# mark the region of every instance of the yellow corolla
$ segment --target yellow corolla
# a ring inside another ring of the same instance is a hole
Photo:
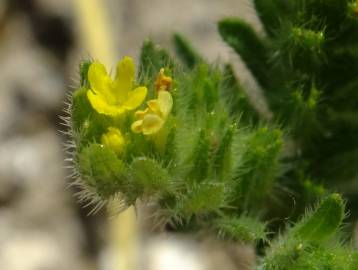
[[[158,91],[158,98],[147,102],[148,106],[147,110],[141,111],[137,111],[135,115],[138,120],[133,123],[131,127],[132,131],[136,133],[141,133],[141,132],[145,135],[149,135],[157,133],[161,129],[165,122],[168,116],[171,111],[173,104],[173,100],[171,94],[167,91]]]
[[[90,66],[88,72],[88,80],[90,84],[90,88],[87,92],[87,96],[93,108],[99,113],[112,116],[117,116],[123,113],[127,110],[133,110],[141,105],[147,94],[147,87],[142,86],[132,89],[135,75],[135,69],[133,60],[129,57],[125,57],[118,63],[114,81],[112,80],[108,74],[104,65],[99,62],[93,62]]]
[[[125,145],[125,140],[120,130],[118,129],[113,127],[109,127],[108,130],[108,132],[102,135],[101,139],[101,143],[105,146],[109,148],[115,152],[115,153],[120,154],[124,151]]]

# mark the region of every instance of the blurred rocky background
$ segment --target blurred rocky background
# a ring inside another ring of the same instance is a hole
[[[66,93],[77,84],[76,72],[79,60],[90,56],[80,45],[73,0],[0,0],[0,7],[0,269],[8,270],[107,269],[103,220],[103,215],[87,216],[88,211],[76,203],[66,177],[70,173],[65,167],[62,146],[64,138],[58,131],[64,129],[59,118],[62,113]],[[256,17],[248,1],[242,0],[150,0],[111,0],[106,2],[119,54],[138,56],[142,41],[149,36],[160,44],[170,48],[171,32],[180,32],[192,40],[194,45],[210,60],[225,59],[231,56],[230,51],[221,41],[216,31],[216,21],[223,16],[240,16],[251,22],[260,30]],[[147,243],[142,269],[154,270],[167,269],[247,269],[252,261],[253,253],[249,248],[242,248],[239,253],[241,259],[226,254],[236,253],[236,246],[222,246],[218,244],[164,237],[156,238]],[[238,65],[246,84],[252,83],[249,74]],[[209,248],[210,259],[202,257]]]

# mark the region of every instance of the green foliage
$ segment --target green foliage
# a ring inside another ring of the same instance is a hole
[[[309,212],[296,224],[291,228],[275,242],[270,247],[267,257],[263,259],[262,263],[258,269],[276,269],[274,270],[286,269],[354,269],[355,256],[353,252],[340,244],[338,234],[344,215],[344,203],[339,194],[332,194],[325,198],[313,210]],[[326,241],[330,241],[329,245]]]
[[[71,154],[86,196],[99,196],[101,206],[114,197],[120,197],[127,207],[139,200],[155,206],[155,215],[177,231],[194,232],[201,231],[232,241],[259,244],[265,254],[259,261],[257,269],[271,270],[330,269],[335,270],[356,269],[358,256],[344,240],[341,230],[346,211],[345,202],[339,194],[331,192],[355,180],[357,175],[358,149],[357,91],[358,83],[358,3],[346,0],[255,0],[254,4],[267,35],[258,35],[248,23],[236,18],[227,18],[220,21],[218,27],[223,40],[239,54],[261,87],[273,117],[261,116],[249,99],[245,87],[240,83],[232,64],[210,64],[179,34],[174,34],[174,45],[182,66],[165,50],[147,39],[142,46],[137,82],[149,88],[146,102],[158,96],[158,91],[169,90],[173,101],[173,108],[159,130],[153,134],[135,133],[130,126],[143,112],[128,111],[117,117],[110,117],[93,110],[86,94],[90,85],[87,76],[90,60],[80,64],[80,84],[72,96],[69,126],[75,147]],[[110,127],[118,128],[123,137],[123,151],[117,152],[103,144],[102,137]],[[287,213],[292,213],[289,226],[282,230],[282,222],[266,222],[272,218],[280,219]],[[169,89],[161,90],[157,87],[162,75]],[[302,211],[318,199],[316,206],[302,215]],[[287,197],[298,205],[295,210],[289,209],[292,203],[287,203]],[[355,196],[358,191],[353,189],[349,192]],[[147,107],[145,101],[138,110]]]
[[[358,160],[357,120],[358,112],[356,106],[358,98],[357,93],[358,57],[358,10],[356,1],[342,0],[288,0],[254,0],[254,6],[267,34],[260,36],[248,24],[237,18],[227,18],[220,21],[218,25],[219,32],[224,41],[238,53],[261,87],[272,112],[274,121],[280,123],[287,130],[291,147],[285,153],[286,172],[281,179],[290,178],[289,186],[297,201],[297,212],[305,208],[304,204],[326,196],[330,189],[340,189],[344,191],[347,185],[356,189],[348,191],[351,196],[357,196],[358,191],[353,183],[358,174],[356,164]],[[350,248],[343,245],[339,233],[345,210],[343,201],[339,195],[333,194],[325,198],[313,211],[309,212],[271,245],[259,269],[355,269],[356,255]],[[236,181],[243,185],[244,195],[238,196],[237,204],[246,198],[249,203],[256,202],[259,198],[250,195],[249,188],[252,183],[254,193],[261,188],[253,179],[259,179],[262,184],[267,181],[261,181],[270,173],[265,173],[265,168],[269,168],[272,163],[281,164],[281,160],[268,159],[267,166],[259,167],[252,162],[248,167],[248,178],[238,175],[245,180]],[[258,161],[257,150],[250,151],[246,159]],[[249,171],[256,166],[255,174]],[[279,180],[280,185],[288,182]],[[349,210],[356,212],[355,208]]]
[[[264,204],[271,198],[277,177],[280,173],[279,159],[282,146],[281,130],[269,126],[257,127],[251,124],[258,121],[258,117],[231,71],[210,65],[197,57],[189,72],[179,67],[167,52],[150,41],[146,41],[142,47],[139,78],[149,89],[147,100],[157,95],[155,87],[160,69],[164,67],[166,74],[171,74],[174,80],[171,91],[174,103],[172,112],[159,132],[149,136],[135,133],[129,128],[135,119],[134,112],[129,112],[119,117],[112,117],[101,114],[92,108],[87,96],[88,87],[87,76],[88,66],[85,62],[80,69],[81,85],[72,95],[71,120],[72,135],[76,146],[74,153],[74,162],[83,181],[83,188],[88,188],[105,202],[119,195],[128,206],[138,199],[155,204],[168,222],[177,229],[216,231],[225,238],[251,242],[264,238],[264,226],[259,221],[244,215],[247,211],[261,212],[269,211],[270,204]],[[116,153],[103,144],[102,137],[111,126],[120,129],[125,142],[123,152]],[[180,53],[184,53],[187,60],[195,54],[185,42],[177,36],[177,41],[182,45]],[[234,94],[237,100],[228,100],[225,92]],[[234,107],[233,102],[242,107],[242,111]],[[222,219],[222,224],[217,223]]]
[[[331,236],[338,231],[340,225],[341,225],[344,215],[344,204],[342,198],[337,194],[333,194],[328,197],[315,209],[314,213],[310,213],[306,215],[306,217],[296,224],[293,231],[293,234],[302,239],[308,241],[320,242]]]
[[[271,193],[276,182],[279,168],[279,156],[282,145],[283,144],[281,131],[277,129],[272,130],[266,127],[261,127],[249,137],[245,143],[247,144],[247,149],[243,156],[242,164],[235,173],[234,178],[233,198],[237,198],[236,204],[243,204],[246,209],[252,209],[253,206],[259,206],[265,201],[264,199]]]
[[[304,159],[307,165],[307,173],[315,179],[332,183],[346,183],[354,178],[358,171],[352,168],[358,160],[357,152],[358,140],[352,135],[357,133],[357,123],[356,119],[357,111],[355,104],[357,99],[356,84],[358,72],[358,18],[355,1],[339,0],[319,1],[321,0],[297,1],[271,0],[254,0],[255,7],[268,35],[259,37],[251,27],[240,19],[230,18],[220,21],[218,27],[223,40],[233,48],[241,57],[263,88],[264,93],[277,121],[284,124],[289,129],[297,144],[296,159]]]

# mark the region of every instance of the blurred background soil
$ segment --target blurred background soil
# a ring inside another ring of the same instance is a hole
[[[0,269],[9,270],[106,269],[105,235],[102,215],[87,216],[88,211],[76,203],[66,177],[69,173],[64,164],[63,137],[59,131],[64,129],[59,118],[62,113],[66,94],[77,85],[77,69],[79,61],[84,58],[90,57],[80,42],[73,0],[0,0],[0,186]],[[160,44],[171,49],[171,32],[179,32],[188,37],[204,56],[213,61],[233,57],[244,83],[255,86],[247,72],[220,39],[216,30],[216,21],[225,16],[239,16],[254,24],[257,30],[261,30],[251,6],[245,0],[165,0],[113,0],[105,1],[119,55],[131,55],[138,59],[140,47],[145,38],[150,37]],[[169,269],[165,263],[159,264],[155,259],[155,253],[167,253],[171,256],[171,246],[175,247],[187,263],[185,269],[236,269],[234,259],[220,252],[221,247],[214,244],[203,243],[204,249],[216,248],[210,259],[204,259],[206,266],[198,265],[199,252],[198,243],[186,243],[189,241],[172,239],[168,241],[160,237],[149,244],[149,263],[143,269]],[[244,258],[253,258],[252,250],[243,248],[241,253]],[[195,251],[189,254],[186,248],[181,248],[184,242]],[[224,247],[232,250],[237,247]],[[249,260],[245,266],[251,265]]]

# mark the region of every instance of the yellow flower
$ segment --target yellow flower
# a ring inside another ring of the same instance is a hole
[[[151,100],[147,102],[148,106],[147,110],[141,111],[137,111],[135,115],[138,120],[133,123],[131,127],[132,131],[136,133],[141,133],[141,132],[145,135],[149,135],[157,133],[161,129],[165,122],[168,116],[171,111],[173,105],[173,101],[172,97],[170,93],[166,91],[159,91],[157,99]]]
[[[167,92],[170,88],[172,83],[172,78],[164,74],[164,68],[161,68],[159,73],[155,82],[155,87],[157,91],[163,90],[167,90]]]
[[[115,153],[119,154],[123,153],[125,146],[125,140],[120,130],[116,128],[112,127],[108,127],[108,132],[102,135],[101,139],[101,143],[105,146],[109,148],[115,152]]]
[[[145,98],[147,93],[147,88],[142,86],[136,88],[132,91],[135,73],[135,67],[132,58],[128,57],[124,57],[117,65],[116,75],[114,80],[111,79],[103,65],[98,62],[93,62],[90,66],[88,72],[88,79],[90,84],[90,88],[87,92],[87,96],[93,108],[99,113],[112,116],[117,116],[123,113],[127,110],[133,110],[140,106]]]

